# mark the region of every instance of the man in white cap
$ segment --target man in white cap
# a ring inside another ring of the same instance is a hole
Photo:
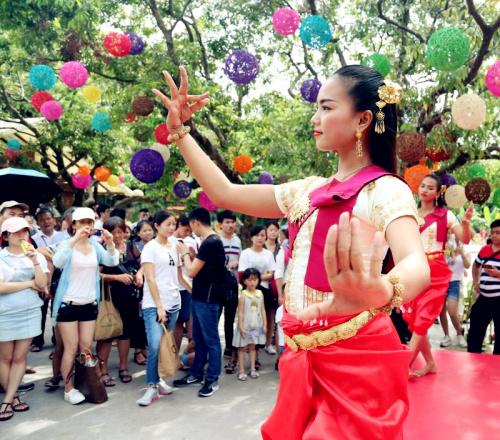
[[[6,201],[0,204],[0,227],[4,220],[11,217],[24,217],[24,213],[29,210],[29,206],[23,203],[18,202],[13,200],[9,201]]]

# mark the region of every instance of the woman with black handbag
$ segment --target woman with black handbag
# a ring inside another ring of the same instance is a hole
[[[123,333],[118,338],[119,368],[119,378],[124,384],[133,381],[128,369],[128,356],[130,348],[131,333],[135,327],[135,322],[138,318],[139,296],[139,290],[144,282],[140,265],[140,252],[131,241],[125,241],[126,226],[124,221],[119,217],[110,217],[104,224],[103,228],[112,234],[114,244],[120,256],[120,263],[113,267],[103,267],[101,277],[104,282],[104,288],[110,292],[112,301],[119,313],[123,324]],[[101,370],[101,379],[105,386],[110,387],[115,386],[117,382],[109,375],[108,361],[112,345],[112,339],[108,339],[97,342],[97,354],[100,360]]]

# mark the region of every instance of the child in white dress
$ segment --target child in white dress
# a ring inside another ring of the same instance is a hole
[[[244,356],[246,351],[249,351],[250,363],[250,377],[256,378],[260,375],[256,370],[255,366],[256,354],[256,345],[263,345],[266,341],[266,316],[263,293],[256,288],[260,282],[260,274],[258,270],[253,268],[248,268],[242,273],[241,281],[246,288],[240,293],[237,314],[238,319],[237,330],[234,334],[233,341],[233,346],[238,347],[239,369],[238,380],[246,381],[247,377],[245,370]]]

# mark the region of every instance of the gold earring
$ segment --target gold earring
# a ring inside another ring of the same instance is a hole
[[[363,156],[363,145],[361,140],[362,134],[360,130],[358,128],[355,135],[357,140],[356,141],[356,148],[355,146],[356,151],[356,155],[359,159],[360,158]]]

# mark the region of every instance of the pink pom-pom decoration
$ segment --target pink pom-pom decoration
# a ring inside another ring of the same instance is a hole
[[[286,7],[284,8],[280,8],[275,11],[272,18],[273,26],[276,32],[282,35],[286,36],[294,34],[300,25],[300,17],[298,13],[294,10],[290,8]]]
[[[121,33],[115,32],[109,32],[105,37],[103,43],[107,51],[116,57],[123,57],[129,54],[132,48],[132,43],[130,39],[127,35]]]
[[[494,96],[500,97],[500,60],[497,60],[489,69],[487,73],[485,78],[485,82],[487,87]]]
[[[125,177],[123,176],[119,176],[119,180],[120,184],[124,184],[125,182]]]
[[[49,93],[44,91],[39,91],[35,93],[34,93],[31,98],[31,103],[36,110],[40,111],[41,106],[46,102],[54,100],[53,96]]]
[[[206,193],[202,191],[199,195],[199,197],[198,201],[200,206],[208,210],[209,211],[216,211],[217,208],[209,198]]]
[[[54,121],[60,119],[64,112],[62,105],[58,101],[52,100],[53,101],[48,101],[43,104],[40,109],[41,114],[49,121]]]
[[[64,64],[61,68],[59,75],[62,82],[69,87],[75,89],[84,86],[88,79],[89,75],[87,70],[84,65],[76,61],[71,61]]]
[[[89,175],[82,175],[77,173],[72,176],[72,183],[74,187],[78,189],[82,189],[82,190],[87,188],[91,185],[92,181],[92,177]]]

